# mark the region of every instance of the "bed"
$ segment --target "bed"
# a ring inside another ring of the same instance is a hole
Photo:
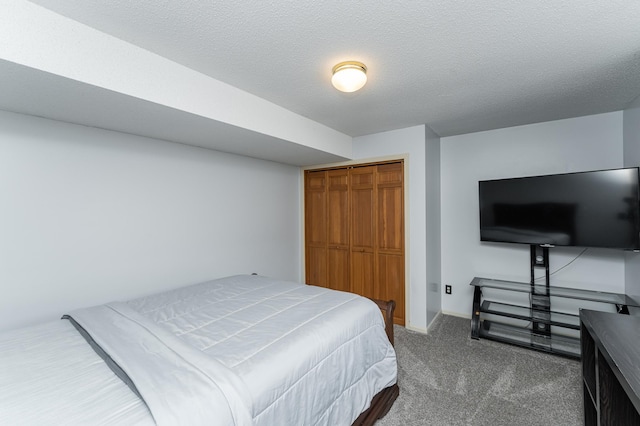
[[[0,334],[0,424],[71,424],[200,425],[368,425],[385,415],[398,395],[396,358],[393,346],[393,302],[373,301],[353,294],[253,275],[242,275],[219,279],[125,302],[116,302],[68,313],[63,319]]]

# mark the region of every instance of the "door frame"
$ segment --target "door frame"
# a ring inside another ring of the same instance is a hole
[[[408,201],[409,199],[409,154],[399,154],[386,156],[360,159],[319,165],[301,167],[300,182],[300,233],[301,237],[300,241],[301,255],[301,271],[300,282],[304,282],[306,274],[305,239],[305,205],[304,198],[305,194],[304,175],[305,171],[353,166],[360,166],[372,164],[399,161],[403,161],[403,183],[404,235],[404,263],[405,275],[404,279],[405,289],[405,328],[412,329],[409,319],[411,306],[410,301],[411,294],[410,289],[411,278],[410,269],[410,227]]]

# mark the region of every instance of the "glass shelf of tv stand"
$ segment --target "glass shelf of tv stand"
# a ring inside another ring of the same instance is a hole
[[[572,358],[580,358],[581,354],[580,339],[561,335],[553,334],[546,336],[537,334],[529,328],[510,325],[488,320],[484,320],[480,329],[480,337],[504,343],[525,347],[539,351],[550,353]]]
[[[501,316],[530,322],[536,320],[542,321],[547,323],[551,326],[561,327],[576,330],[580,330],[580,322],[579,315],[562,312],[550,311],[540,311],[532,308],[487,300],[483,300],[480,309],[482,313]]]
[[[628,296],[623,294],[596,291],[554,286],[548,286],[549,296],[584,300],[637,307],[640,307],[640,303]],[[510,281],[475,277],[470,284],[471,286],[482,287],[538,294],[546,294],[547,289],[544,284],[536,284],[533,286],[529,283],[525,283]]]

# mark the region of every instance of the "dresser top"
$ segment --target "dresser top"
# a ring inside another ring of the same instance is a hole
[[[592,336],[601,354],[605,357],[614,373],[638,411],[640,411],[640,317],[627,315],[581,309],[580,314],[581,320]]]

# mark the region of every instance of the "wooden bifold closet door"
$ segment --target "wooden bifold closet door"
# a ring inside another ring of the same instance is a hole
[[[394,322],[401,325],[405,324],[404,194],[402,162],[389,163],[310,171],[305,171],[305,245],[306,283],[344,291],[350,291],[364,296],[387,300],[392,299],[397,303]]]

